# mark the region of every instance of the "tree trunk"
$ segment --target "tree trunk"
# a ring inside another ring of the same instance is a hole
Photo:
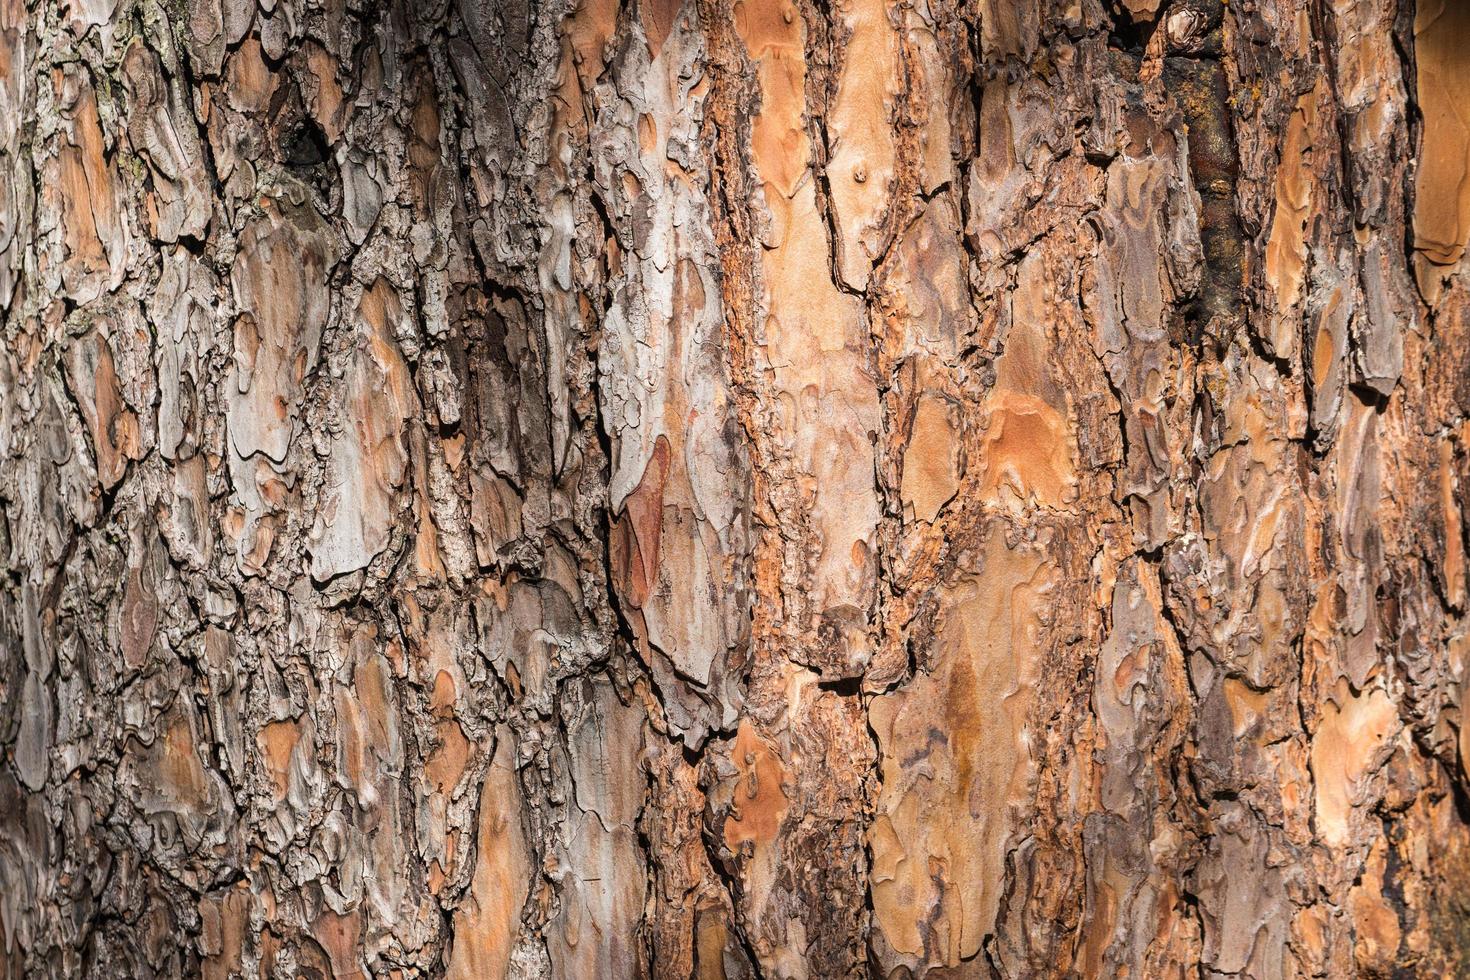
[[[0,0],[0,976],[740,978],[1449,976],[1470,969],[1470,727],[1462,728],[1470,410],[1470,5],[1459,0],[812,0],[259,0]]]

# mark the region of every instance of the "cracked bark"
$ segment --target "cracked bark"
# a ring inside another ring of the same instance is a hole
[[[1451,976],[1469,970],[1465,504],[1470,468],[1470,7],[1452,0],[580,0],[367,3],[360,0],[0,0],[0,976],[476,977]]]

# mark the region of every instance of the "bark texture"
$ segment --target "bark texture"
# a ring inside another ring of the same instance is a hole
[[[814,978],[1451,976],[1470,969],[1465,485],[1470,472],[1470,5],[1453,0],[178,0],[0,0],[0,977]]]

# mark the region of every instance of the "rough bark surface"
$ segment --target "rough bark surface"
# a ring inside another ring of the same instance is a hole
[[[1450,0],[580,0],[0,0],[0,977],[814,978],[1451,976],[1470,970],[1466,507],[1470,459],[1470,4]]]

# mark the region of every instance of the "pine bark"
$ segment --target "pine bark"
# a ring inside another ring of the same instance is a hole
[[[1470,459],[1470,4],[1447,0],[259,0],[0,0],[0,977],[832,978],[1452,976],[1470,970],[1466,501]]]

